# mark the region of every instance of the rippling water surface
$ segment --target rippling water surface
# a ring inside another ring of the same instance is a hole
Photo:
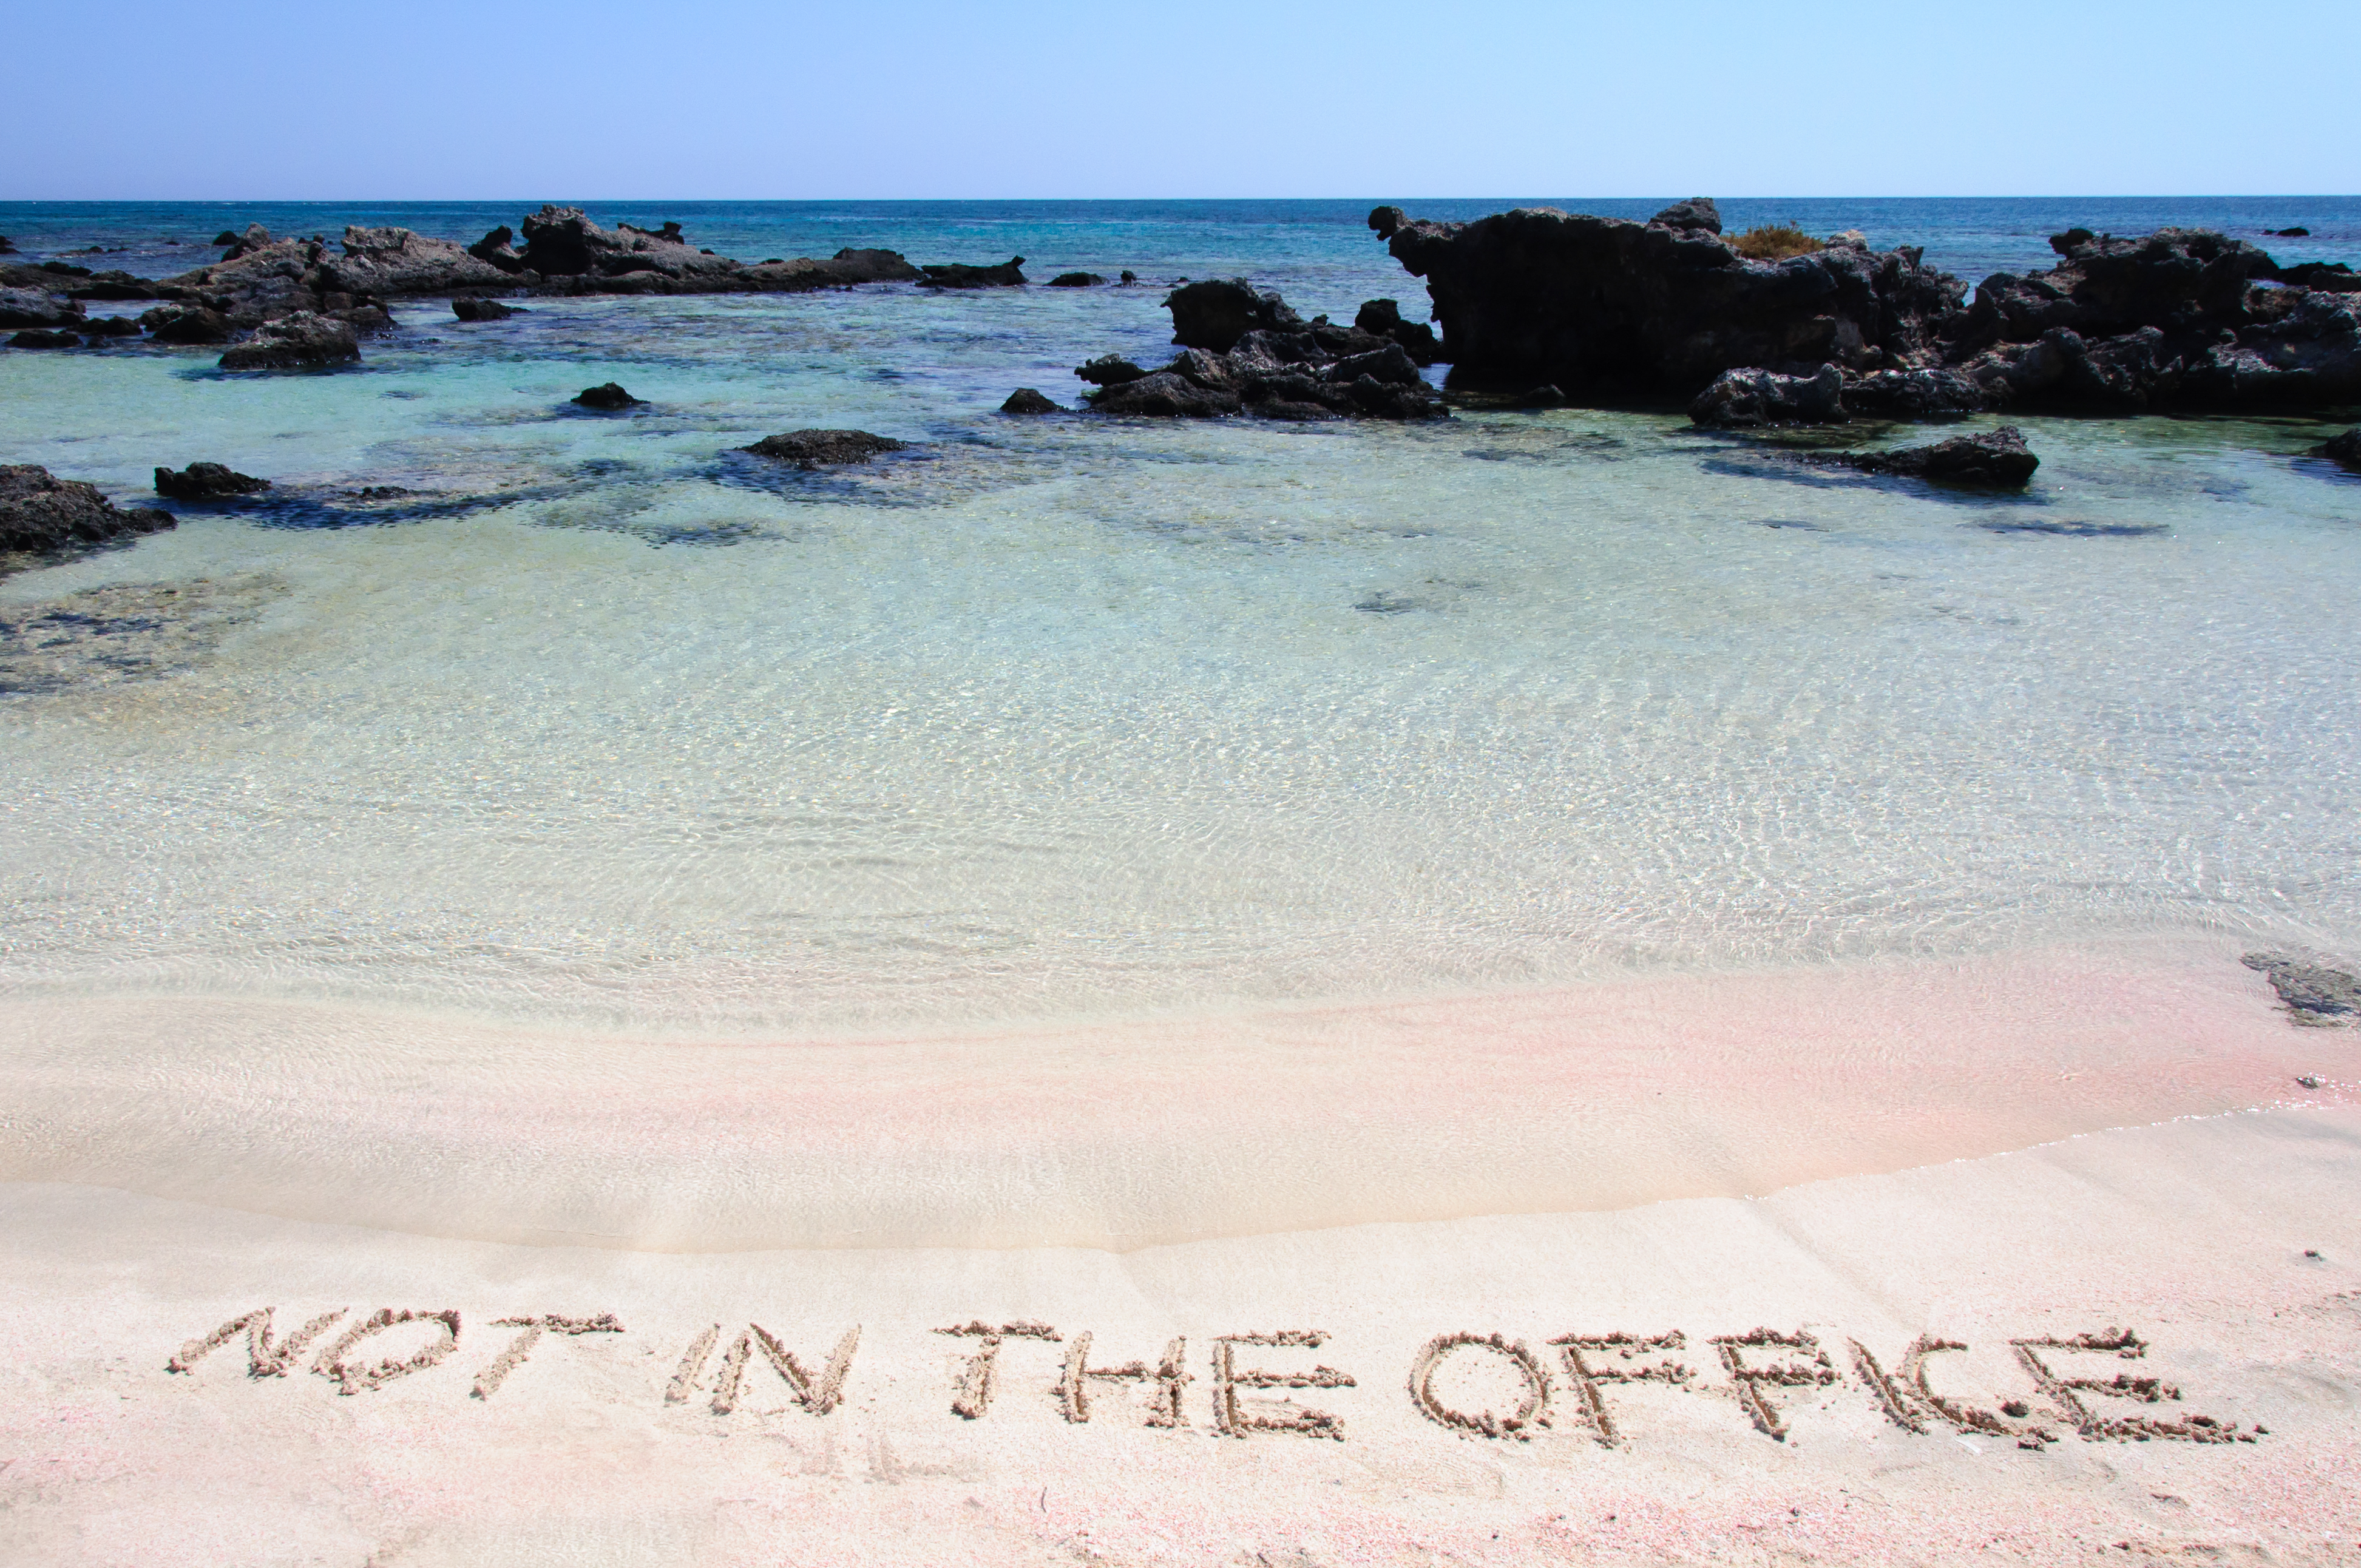
[[[1156,288],[930,294],[897,286],[801,297],[533,301],[511,322],[461,326],[440,302],[410,302],[357,372],[225,378],[201,351],[0,352],[0,455],[137,496],[153,466],[210,458],[278,481],[267,505],[183,509],[178,531],[0,584],[0,983],[20,994],[137,990],[323,996],[640,1027],[846,1029],[1521,985],[1638,967],[1718,968],[1997,948],[2095,933],[2215,930],[2336,946],[2361,939],[2360,483],[2301,455],[2333,426],[2310,420],[2021,421],[2044,466],[2027,496],[1993,500],[1798,469],[1669,414],[1465,411],[1433,427],[1015,421],[994,411],[1021,384],[1073,402],[1082,357],[1162,350],[1170,329]],[[1027,256],[1027,271],[1256,276],[1311,313],[1423,295],[1358,225],[1367,203],[720,207],[596,207],[601,221],[681,219],[694,241],[752,258],[885,243],[924,261]],[[2312,226],[2281,260],[2353,257],[2361,202],[1726,203],[1730,217],[1864,229],[1965,273],[2041,265],[2054,226]],[[211,258],[195,241],[254,217],[284,233],[385,221],[469,239],[524,204],[488,208],[0,207],[0,228],[37,255],[102,243],[143,273]],[[873,469],[803,477],[732,454],[758,435],[809,425],[862,427],[919,444]],[[612,378],[649,403],[623,416],[586,416],[565,400]],[[1410,203],[1414,214],[1466,216],[1503,203]]]

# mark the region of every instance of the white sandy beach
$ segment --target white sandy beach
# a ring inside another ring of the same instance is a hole
[[[274,1003],[92,1000],[14,1004],[5,1016],[0,1561],[58,1563],[2036,1562],[2134,1556],[2338,1563],[2361,1556],[2361,1120],[2351,1030],[2298,1028],[2227,949],[2153,943],[1202,1020],[890,1041],[603,1042]],[[174,1374],[184,1346],[269,1307],[260,1377],[242,1328]],[[1552,1341],[1681,1335],[1631,1358]],[[2032,1346],[2048,1389],[2010,1342],[2092,1335],[2115,1350]],[[973,1325],[1003,1332],[987,1398],[979,1381]],[[2055,1383],[2159,1378],[2154,1401]],[[286,1334],[340,1311],[271,1376]],[[1686,1381],[1600,1377],[1674,1363]],[[340,1341],[382,1309],[419,1317]],[[801,1398],[749,1324],[794,1361]],[[1795,1343],[1714,1343],[1763,1328]]]

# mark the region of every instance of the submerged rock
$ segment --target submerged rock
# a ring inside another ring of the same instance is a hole
[[[598,411],[610,411],[642,404],[644,400],[633,397],[620,383],[610,382],[582,389],[571,401],[577,406]]]
[[[2361,474],[2361,427],[2356,427],[2311,450],[2311,455],[2330,459],[2350,471]]]
[[[2314,1025],[2349,1023],[2361,1014],[2361,976],[2305,955],[2279,952],[2254,952],[2242,956],[2243,964],[2266,975],[2296,1023]]]
[[[263,323],[247,341],[234,345],[221,356],[220,367],[232,370],[329,368],[359,362],[361,356],[355,329],[351,323],[303,311]]]
[[[1058,275],[1049,280],[1048,286],[1062,288],[1085,288],[1104,285],[1109,280],[1103,276],[1084,271],[1075,271]]]
[[[1019,388],[1001,406],[1001,412],[1013,415],[1041,415],[1064,411],[1060,407],[1037,389],[1028,388]]]
[[[222,465],[209,462],[197,462],[178,472],[161,466],[154,469],[154,487],[158,493],[169,499],[195,501],[217,499],[259,492],[271,488],[271,481],[238,473]]]
[[[496,300],[478,298],[459,297],[452,301],[455,317],[461,322],[489,322],[507,319],[522,313]]]
[[[866,463],[881,454],[906,450],[907,443],[859,431],[812,429],[787,433],[768,437],[740,450],[809,470],[826,466]]]
[[[924,283],[930,288],[959,290],[1022,285],[1027,281],[1020,270],[1024,258],[1020,255],[999,266],[978,266],[959,263],[926,265],[921,268]]]
[[[0,550],[14,552],[44,552],[98,543],[173,528],[177,521],[168,512],[152,509],[118,509],[93,486],[82,482],[55,479],[45,468],[29,465],[0,466]]]
[[[2038,466],[2038,458],[2028,450],[2020,429],[2005,425],[1987,433],[1957,437],[1928,445],[1878,453],[1821,453],[1806,455],[1808,461],[1870,473],[1916,477],[1953,486],[1993,488],[2024,488]]]

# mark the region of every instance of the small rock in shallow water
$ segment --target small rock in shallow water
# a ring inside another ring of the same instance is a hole
[[[455,298],[452,302],[455,317],[461,322],[484,322],[502,320],[522,313],[496,300],[467,298]]]
[[[1753,367],[1726,370],[1693,401],[1688,411],[1693,422],[1703,426],[1748,427],[1779,424],[1829,422],[1843,418],[1843,375],[1834,364],[1823,364],[1813,376],[1792,376]]]
[[[170,499],[188,500],[206,500],[249,494],[270,488],[270,481],[238,473],[222,465],[209,462],[197,462],[178,472],[161,466],[154,469],[154,486],[159,494]]]
[[[118,509],[91,484],[53,478],[45,468],[29,465],[0,466],[0,551],[38,552],[105,543],[116,538],[173,528],[177,521],[168,512],[152,509]]]
[[[82,340],[75,334],[38,329],[28,329],[16,334],[6,341],[11,347],[39,349],[80,346]]]
[[[2361,426],[2357,426],[2312,449],[2310,455],[2333,460],[2351,472],[2361,473]]]
[[[2301,954],[2257,952],[2244,955],[2241,962],[2266,976],[2297,1024],[2317,1025],[2345,1023],[2361,1010],[2361,977]]]
[[[1954,438],[1928,445],[1878,453],[1811,454],[1808,460],[1869,473],[1896,475],[1958,486],[1995,488],[2023,488],[2038,466],[2038,458],[2028,450],[2018,427],[2005,426],[1986,433]]]
[[[906,443],[864,432],[840,430],[803,430],[772,436],[741,449],[754,455],[789,463],[806,470],[838,465],[866,463],[880,454],[906,450]]]
[[[598,411],[613,411],[641,404],[643,400],[633,397],[619,383],[609,382],[584,389],[570,400],[579,406]]]
[[[1016,415],[1039,415],[1062,411],[1060,407],[1037,389],[1028,388],[1019,388],[1000,407],[1003,413]]]
[[[1141,379],[1150,374],[1147,369],[1117,355],[1110,354],[1091,360],[1075,369],[1074,374],[1082,379],[1102,387],[1113,387]]]
[[[1108,281],[1104,276],[1083,271],[1075,271],[1060,275],[1050,280],[1048,286],[1062,288],[1084,288],[1104,285]]]
[[[2306,227],[2298,225],[2266,232],[2276,237],[2309,237],[2311,231]]]
[[[979,266],[957,263],[921,266],[924,285],[930,288],[961,290],[1024,285],[1027,281],[1020,269],[1024,259],[1021,255],[1000,266]]]
[[[221,356],[220,368],[231,370],[326,368],[358,362],[361,356],[354,326],[346,322],[328,318],[309,311],[299,311],[259,326],[248,341],[234,345]]]
[[[1566,400],[1562,389],[1554,385],[1543,385],[1529,389],[1518,398],[1517,405],[1523,408],[1546,408],[1562,406]]]

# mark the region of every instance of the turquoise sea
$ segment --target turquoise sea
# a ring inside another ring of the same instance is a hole
[[[1422,319],[1425,295],[1366,229],[1356,203],[583,203],[601,224],[682,222],[692,243],[750,259],[885,245],[918,261],[1026,259],[1027,273],[1137,271],[1142,287],[936,294],[895,284],[805,296],[533,300],[510,322],[461,325],[441,301],[408,301],[355,371],[225,376],[202,349],[0,350],[0,456],[147,501],[152,467],[210,459],[275,481],[258,504],[180,508],[181,526],[127,547],[0,579],[0,997],[118,993],[299,996],[630,1028],[848,1030],[1480,990],[1655,968],[1717,970],[1987,951],[2094,936],[2203,932],[2351,950],[2361,939],[2361,483],[2303,454],[2346,420],[2020,420],[2043,467],[2024,498],[1979,499],[1777,465],[1672,412],[1465,411],[1428,427],[1009,419],[997,407],[1019,385],[1075,403],[1083,358],[1166,350],[1163,287],[1182,277],[1246,276],[1334,317],[1383,296]],[[2218,226],[2290,260],[2361,260],[2361,198],[1724,202],[1726,222],[1861,229],[1969,278],[2047,265],[2055,230]],[[282,236],[391,223],[467,241],[540,202],[486,204],[0,204],[0,227],[25,253],[158,276],[210,261],[213,233],[257,220]],[[876,468],[804,477],[733,455],[760,435],[807,426],[863,428],[918,444]],[[1401,200],[1415,217],[1540,203],[1644,218],[1660,202]],[[587,416],[566,400],[611,378],[648,402],[620,417]]]

